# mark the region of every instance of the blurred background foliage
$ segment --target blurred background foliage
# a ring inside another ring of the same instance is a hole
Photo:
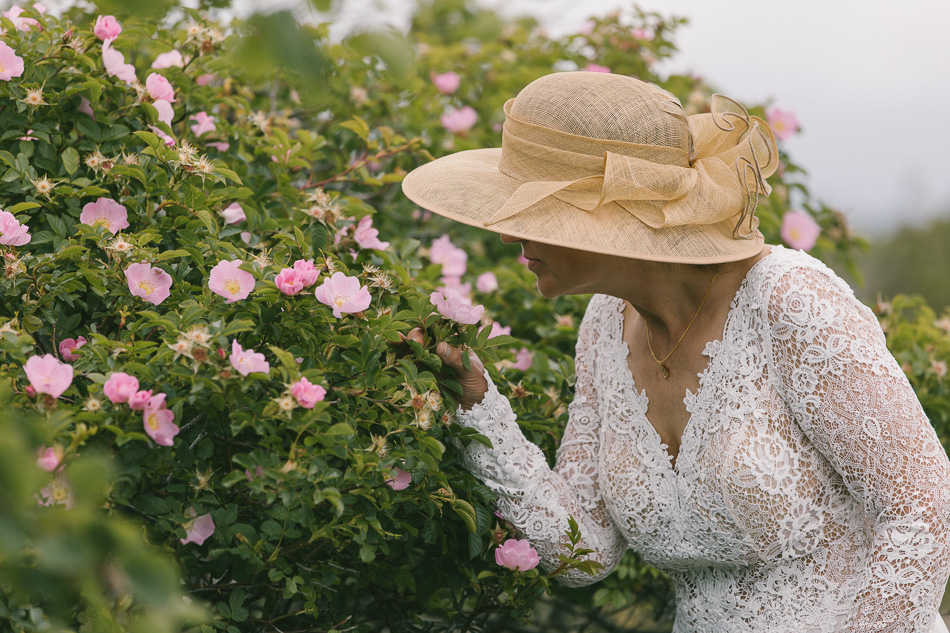
[[[561,404],[571,391],[574,344],[586,297],[540,301],[529,273],[517,262],[517,251],[489,234],[432,217],[410,204],[399,192],[400,177],[429,156],[499,145],[503,103],[539,75],[595,64],[663,85],[694,112],[703,111],[716,88],[693,76],[658,76],[655,63],[676,52],[675,36],[682,19],[633,10],[627,16],[594,18],[589,31],[550,39],[531,17],[509,20],[466,0],[437,0],[419,3],[409,32],[357,33],[332,41],[328,26],[299,19],[307,12],[259,12],[231,22],[230,0],[198,0],[183,8],[174,0],[96,0],[94,11],[84,5],[67,8],[63,18],[88,31],[97,12],[119,16],[135,46],[126,59],[143,71],[190,21],[222,20],[225,41],[201,60],[222,78],[213,97],[200,104],[233,123],[233,151],[224,158],[241,167],[254,209],[249,222],[260,236],[247,250],[275,254],[274,237],[315,184],[340,197],[350,215],[372,214],[382,239],[393,240],[400,254],[384,261],[402,284],[428,288],[438,284],[438,267],[426,263],[426,246],[446,232],[469,253],[469,277],[492,270],[501,288],[476,297],[534,353],[532,367],[522,373],[501,367],[498,380],[512,393],[524,432],[551,457],[567,416]],[[127,511],[151,502],[156,514],[183,498],[205,467],[197,428],[164,477],[146,471],[156,466],[141,442],[119,455],[92,441],[81,453],[75,449],[87,440],[91,415],[64,407],[48,417],[6,403],[22,395],[3,392],[0,399],[0,623],[18,631],[171,631],[183,627],[237,631],[666,631],[671,627],[671,591],[663,576],[629,553],[615,573],[599,584],[574,590],[527,579],[488,576],[493,529],[505,528],[488,515],[489,493],[457,466],[451,444],[437,466],[454,493],[475,504],[474,534],[434,496],[371,498],[370,486],[357,478],[347,482],[380,508],[385,527],[367,535],[364,519],[361,548],[350,541],[322,545],[324,558],[358,552],[345,566],[337,560],[309,574],[308,537],[288,534],[286,567],[266,589],[274,594],[265,600],[260,566],[270,563],[231,530],[208,558],[177,548],[181,523]],[[950,411],[944,362],[950,350],[946,317],[949,223],[939,222],[867,244],[851,231],[844,216],[810,196],[803,170],[783,151],[783,168],[771,181],[776,191],[757,210],[768,242],[779,243],[781,221],[792,199],[818,222],[822,232],[812,253],[866,284],[858,290],[880,315],[893,349],[947,446],[950,441]],[[71,457],[63,470],[75,498],[72,509],[37,507],[35,493],[50,479],[34,465],[38,447],[65,442]],[[245,485],[243,468],[222,474],[201,498],[223,526],[244,500],[236,491],[265,492],[282,464],[275,456],[265,481]],[[33,338],[7,334],[2,341],[4,358],[22,360],[34,350]],[[443,113],[473,107],[478,121],[469,129],[451,132],[440,123]],[[460,87],[447,95],[435,88],[433,74],[457,72]],[[329,249],[331,224],[309,223],[307,237]],[[376,461],[362,459],[360,477],[378,477]],[[195,88],[190,70],[175,76],[180,89]],[[202,610],[195,595],[216,595],[210,610]],[[331,0],[310,0],[314,10],[333,12]],[[340,396],[356,410],[362,392]],[[406,451],[411,464],[434,460]],[[235,239],[237,231],[225,227],[218,237]],[[765,115],[761,105],[747,104],[752,114]],[[280,505],[280,495],[272,491],[268,503]],[[889,297],[910,291],[922,297]],[[248,121],[254,109],[264,118]],[[434,440],[449,432],[435,429]]]

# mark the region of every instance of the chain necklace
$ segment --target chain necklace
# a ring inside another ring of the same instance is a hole
[[[713,284],[719,273],[718,270],[712,278],[696,313],[679,339],[667,355],[662,359],[658,359],[652,348],[651,336],[648,324],[644,320],[647,330],[648,347],[654,361],[660,366],[664,379],[668,379],[670,375],[670,369],[664,364],[672,355],[676,350],[686,335],[701,311],[705,303]]]

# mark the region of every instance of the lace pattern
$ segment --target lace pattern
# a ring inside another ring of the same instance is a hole
[[[733,302],[721,341],[710,341],[704,352],[710,359],[695,393],[687,392],[684,402],[690,416],[675,467],[646,415],[647,393],[637,390],[627,364],[628,349],[622,340],[622,300],[596,295],[588,307],[577,344],[577,389],[555,468],[551,471],[537,447],[524,440],[508,402],[492,385],[483,403],[458,416],[460,423],[474,427],[492,439],[494,450],[473,443],[466,453],[471,469],[499,495],[499,512],[525,532],[549,569],[563,547],[568,515],[579,521],[584,543],[609,572],[629,546],[670,576],[677,588],[676,632],[930,632],[950,569],[950,463],[907,380],[888,350],[876,319],[834,273],[808,255],[776,247],[749,272]],[[599,579],[579,573],[564,580],[583,585]]]

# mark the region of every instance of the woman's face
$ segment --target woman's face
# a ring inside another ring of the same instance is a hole
[[[563,295],[578,294],[589,294],[609,291],[605,286],[611,278],[615,277],[619,266],[624,258],[595,253],[516,238],[501,234],[501,240],[505,243],[520,243],[524,255],[528,260],[528,267],[537,277],[537,288],[543,296],[550,298]]]

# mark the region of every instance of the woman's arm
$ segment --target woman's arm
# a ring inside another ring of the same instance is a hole
[[[470,470],[498,495],[497,511],[517,527],[538,551],[543,569],[551,570],[559,565],[558,554],[567,554],[569,544],[565,536],[569,517],[576,519],[581,531],[581,547],[594,550],[589,559],[599,561],[605,567],[595,576],[573,570],[557,577],[567,585],[590,584],[607,575],[619,563],[627,544],[612,522],[601,498],[598,483],[598,459],[600,422],[593,371],[596,355],[593,345],[595,335],[586,318],[581,327],[576,356],[577,381],[574,400],[569,407],[569,421],[557,455],[555,469],[550,469],[540,449],[526,440],[519,427],[508,400],[500,394],[490,380],[483,399],[468,410],[460,409],[456,417],[460,424],[474,428],[491,440],[492,449],[473,441],[465,451],[465,458]],[[474,384],[461,365],[461,360],[453,356],[457,351],[450,348],[441,357],[455,369],[461,380]]]
[[[903,372],[887,349],[881,328],[869,309],[858,302],[844,284],[819,269],[802,266],[783,275],[773,289],[769,309],[773,359],[779,385],[797,422],[842,477],[853,497],[862,503],[875,531],[864,585],[856,597],[845,632],[929,632],[950,573],[950,462]]]

